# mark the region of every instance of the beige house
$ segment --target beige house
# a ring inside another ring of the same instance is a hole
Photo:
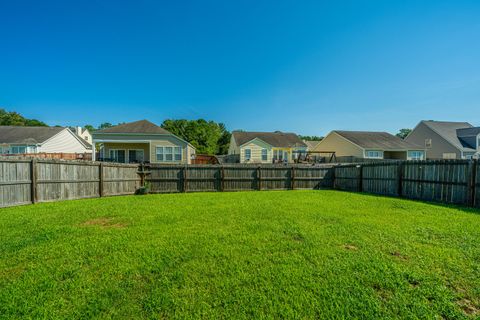
[[[400,138],[385,132],[344,131],[335,130],[331,132],[317,145],[313,151],[329,153],[334,152],[337,159],[341,159],[341,157],[348,157],[366,159],[385,159],[408,160],[425,160],[425,152],[424,148],[418,145],[405,141]]]
[[[191,144],[162,128],[146,120],[133,122],[124,124],[93,132],[93,148],[99,144],[100,146],[100,160],[124,163],[146,162],[162,164],[190,164],[195,155],[195,149]]]
[[[81,138],[68,128],[62,127],[33,127],[11,126],[0,126],[0,154],[25,154],[48,153],[77,153],[82,154],[87,153],[91,153],[92,149],[90,144]]]
[[[247,132],[233,131],[228,152],[230,156],[237,156],[237,162],[244,163],[290,163],[295,161],[299,154],[307,152],[307,146],[295,133],[286,133],[278,131],[274,132]]]
[[[413,143],[424,146],[427,151],[427,159],[468,159],[480,157],[480,127],[473,127],[469,122],[457,122],[435,121],[430,120],[428,121],[421,121],[406,138],[407,142]]]

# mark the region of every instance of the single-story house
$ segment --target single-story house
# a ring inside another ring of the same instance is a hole
[[[191,144],[166,130],[146,120],[141,120],[135,122],[127,123],[96,131],[92,135],[93,146],[100,145],[100,160],[105,160],[123,163],[145,162],[165,164],[190,164],[195,155],[195,149]]]
[[[405,141],[424,146],[427,151],[427,159],[465,159],[478,158],[480,155],[480,127],[475,127],[467,122],[457,122],[435,121],[430,120],[428,121],[421,121],[406,138]]]
[[[343,131],[338,130],[334,130],[327,135],[317,146],[314,151],[327,153],[334,152],[337,159],[341,157],[350,157],[368,159],[385,159],[408,160],[425,160],[425,151],[423,147],[410,142],[405,141],[398,137],[386,132]]]
[[[23,154],[46,153],[92,153],[92,148],[90,144],[78,136],[68,128],[60,127],[34,127],[12,126],[0,126],[0,154]]]
[[[307,150],[309,151],[313,151],[317,147],[320,142],[319,140],[312,141],[308,140],[303,140],[303,141],[307,146]]]
[[[228,152],[231,156],[238,156],[237,162],[244,163],[258,163],[293,162],[298,155],[307,151],[307,146],[295,133],[286,133],[278,131],[274,132],[255,132],[233,131]]]

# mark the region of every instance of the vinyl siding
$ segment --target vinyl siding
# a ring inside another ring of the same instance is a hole
[[[173,164],[191,164],[191,155],[195,153],[195,149],[185,142],[174,135],[156,135],[126,134],[122,134],[94,133],[93,138],[95,143],[101,143],[104,139],[109,141],[104,143],[104,148],[108,149],[112,145],[118,146],[119,145],[123,145],[125,149],[138,149],[134,146],[142,145],[145,150],[145,158],[152,163]],[[166,161],[160,162],[156,160],[156,147],[182,147],[182,161]],[[117,143],[113,141],[116,140],[121,141]],[[123,142],[125,141],[133,141],[131,142]],[[151,147],[147,147],[149,143]],[[135,143],[136,140],[140,142]],[[106,154],[108,158],[108,153],[106,153]]]
[[[461,158],[461,152],[454,146],[434,131],[429,127],[423,123],[420,123],[410,134],[406,139],[406,141],[416,144],[420,146],[425,146],[425,140],[428,139],[432,140],[431,148],[426,148],[426,155],[427,159],[442,159],[444,154],[456,154],[456,158]]]
[[[236,141],[232,134],[229,146],[228,154],[231,155],[238,155],[240,152],[240,148],[237,146]]]
[[[272,157],[273,155],[272,151],[272,147],[264,142],[259,140],[252,140],[252,141],[240,147],[240,163],[246,163],[245,158],[245,150],[250,148],[251,152],[251,160],[247,163],[272,163]],[[262,149],[267,149],[267,161],[262,161]]]
[[[320,152],[335,152],[336,157],[347,156],[352,156],[360,158],[364,158],[364,150],[358,146],[349,141],[344,138],[333,132],[325,137],[316,147],[313,151]]]
[[[54,153],[91,153],[91,150],[88,149],[83,145],[79,141],[70,130],[66,129],[49,139],[45,142],[38,148],[37,147],[37,152]]]

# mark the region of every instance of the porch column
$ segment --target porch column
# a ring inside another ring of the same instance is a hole
[[[95,161],[96,159],[96,144],[95,140],[92,140],[92,161]]]

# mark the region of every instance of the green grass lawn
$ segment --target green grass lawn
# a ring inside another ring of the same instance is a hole
[[[286,191],[278,192],[201,193],[116,197],[51,203],[0,209],[0,318],[224,318],[399,318],[448,319],[480,317],[480,211],[396,199],[332,191]]]

